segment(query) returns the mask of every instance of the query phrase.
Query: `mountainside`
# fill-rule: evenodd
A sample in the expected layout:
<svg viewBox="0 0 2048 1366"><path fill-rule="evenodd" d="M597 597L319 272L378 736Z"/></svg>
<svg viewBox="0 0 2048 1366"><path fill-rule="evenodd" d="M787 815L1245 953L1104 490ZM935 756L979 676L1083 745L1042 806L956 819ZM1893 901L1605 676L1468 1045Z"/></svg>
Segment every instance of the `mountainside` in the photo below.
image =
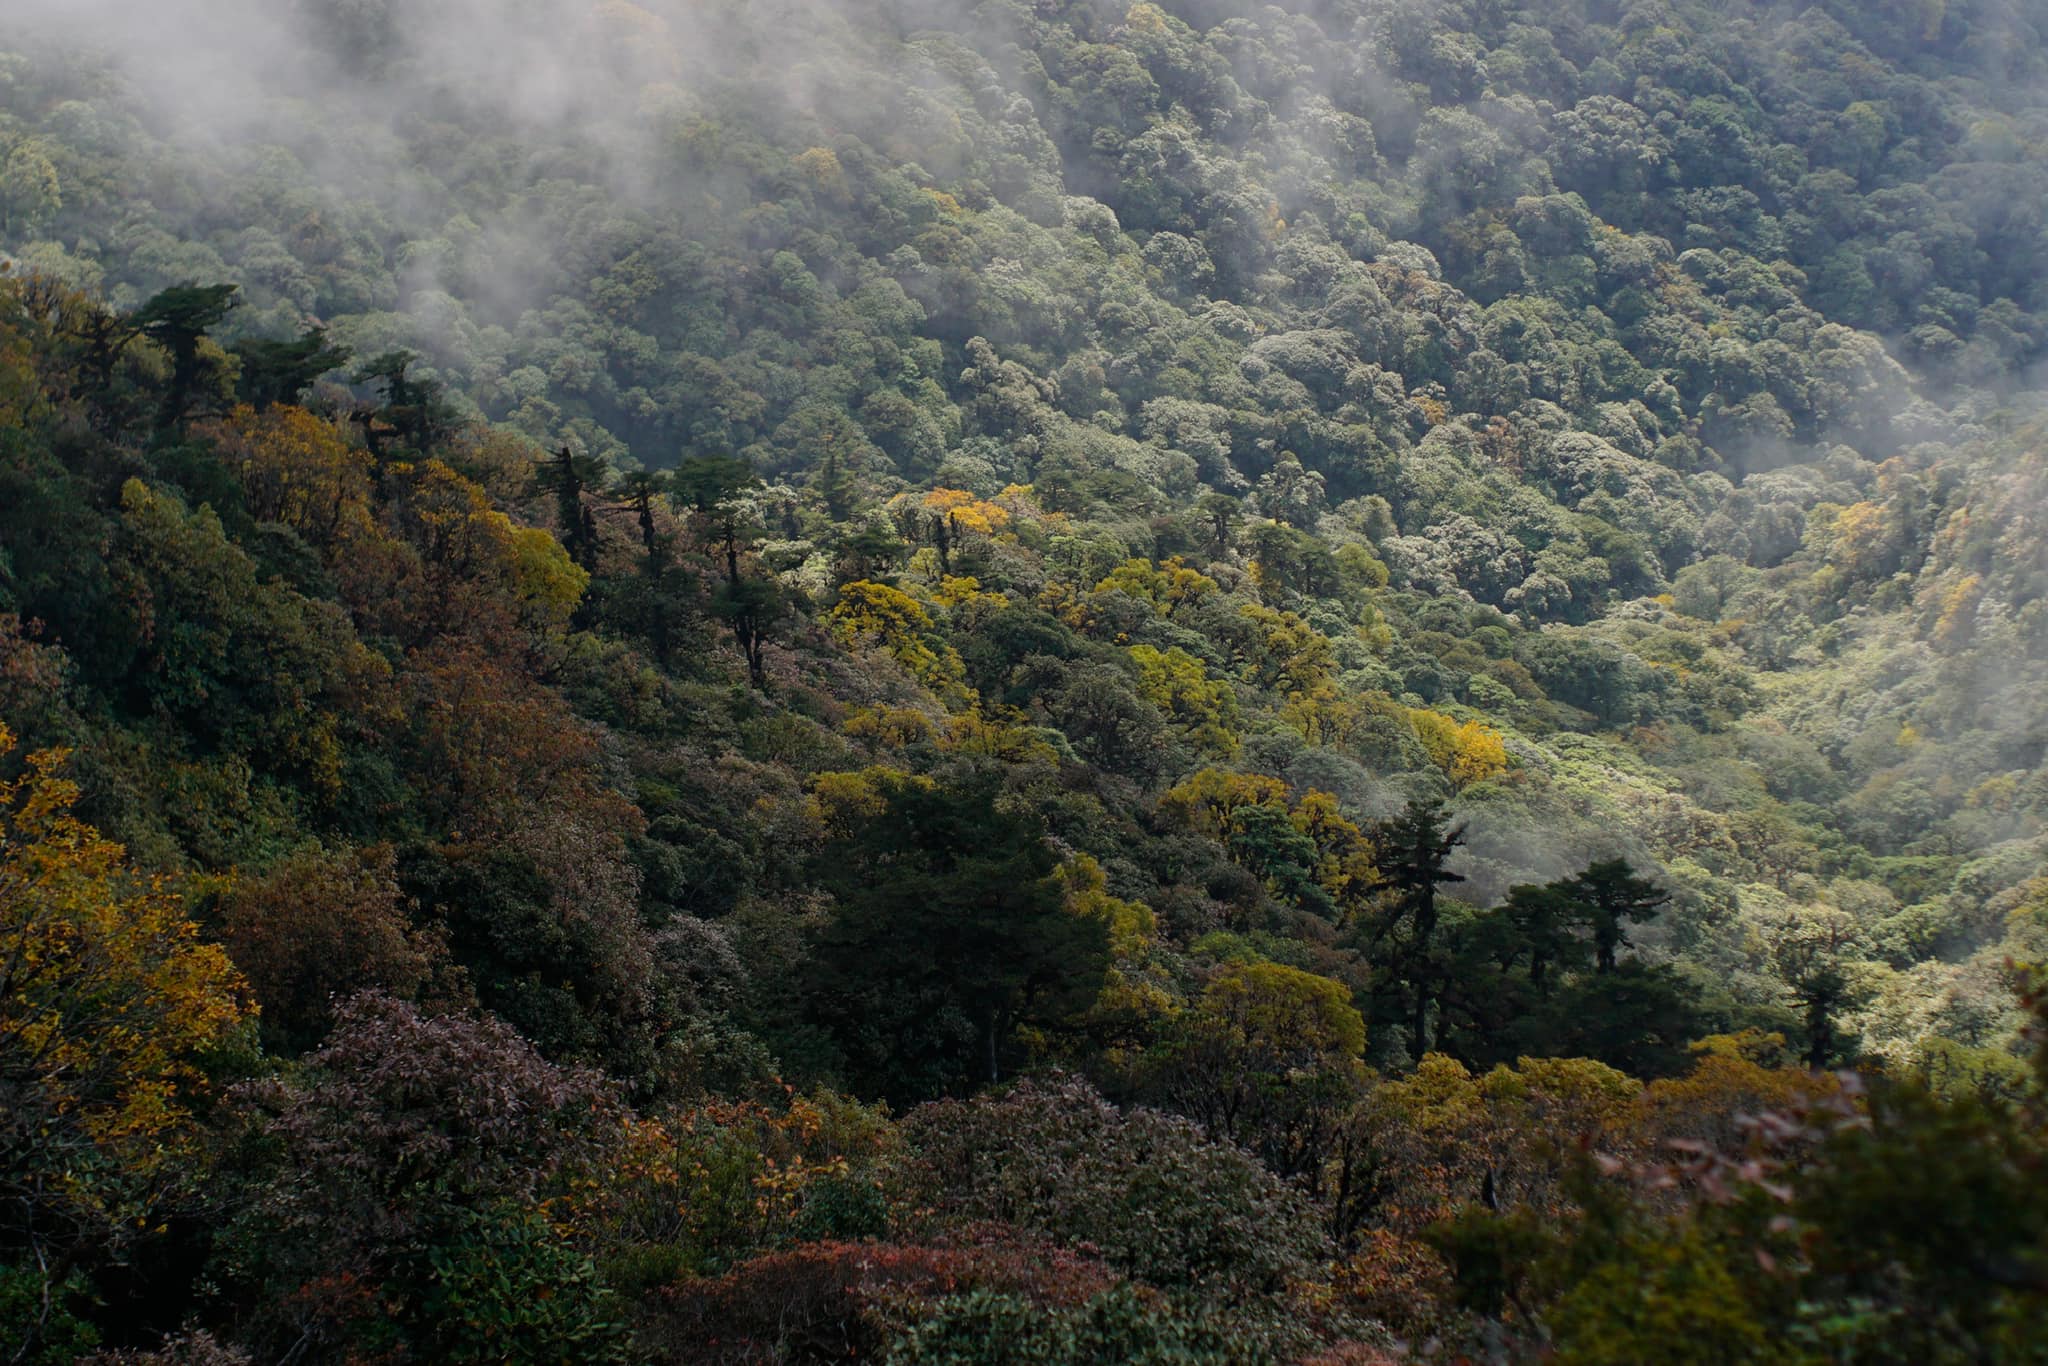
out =
<svg viewBox="0 0 2048 1366"><path fill-rule="evenodd" d="M1377 1361L1409 1345L1474 1360L2036 1361L2048 1203L2028 964L2048 960L2048 380L2048 7L2035 0L1187 3L603 0L28 0L0 19L0 956L0 1312L33 1362L152 1347L155 1360Z"/></svg>

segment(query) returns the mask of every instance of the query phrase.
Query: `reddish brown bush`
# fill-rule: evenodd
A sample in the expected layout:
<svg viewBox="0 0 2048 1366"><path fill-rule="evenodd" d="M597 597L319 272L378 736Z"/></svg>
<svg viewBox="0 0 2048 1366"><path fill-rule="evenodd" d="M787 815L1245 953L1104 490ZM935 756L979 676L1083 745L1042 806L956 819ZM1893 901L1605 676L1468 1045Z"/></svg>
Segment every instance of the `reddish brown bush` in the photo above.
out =
<svg viewBox="0 0 2048 1366"><path fill-rule="evenodd" d="M363 989L381 989L401 998L413 995L426 980L439 946L410 928L397 881L395 859L389 846L355 850L308 845L293 852L262 875L239 880L222 898L214 916L216 932L251 983L262 1006L261 1024L267 1045L292 1054L318 1043L332 1024L334 1002Z"/></svg>
<svg viewBox="0 0 2048 1366"><path fill-rule="evenodd" d="M1116 1283L1116 1277L1097 1259L1027 1239L1000 1225L977 1225L934 1247L824 1241L756 1258L715 1279L687 1281L660 1294L639 1328L639 1349L652 1361L720 1364L836 1362L877 1357L900 1325L919 1318L934 1302L980 1288L1012 1293L1049 1307L1075 1307Z"/></svg>

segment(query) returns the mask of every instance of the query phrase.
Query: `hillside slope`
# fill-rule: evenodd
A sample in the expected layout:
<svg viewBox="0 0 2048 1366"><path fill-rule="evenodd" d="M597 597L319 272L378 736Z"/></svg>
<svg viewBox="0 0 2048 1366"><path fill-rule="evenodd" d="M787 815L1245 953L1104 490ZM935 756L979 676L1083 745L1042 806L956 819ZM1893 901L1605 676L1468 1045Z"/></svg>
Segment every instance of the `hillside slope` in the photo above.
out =
<svg viewBox="0 0 2048 1366"><path fill-rule="evenodd" d="M1736 1147L1739 1114L1846 1104L1831 1068L1963 1109L1903 1112L1900 1148L1814 1159L1810 1225L1850 1240L1884 1168L1949 1123L1968 1153L2027 1142L2024 972L2048 953L2048 611L2042 462L2048 16L2038 4L1006 3L308 0L292 5L36 1L0 31L0 717L8 737L4 905L24 957L109 963L161 1048L100 1057L72 966L0 1000L101 1063L89 1095L37 1050L5 1062L54 1128L7 1136L4 1308L136 1340L196 1320L261 1354L451 1361L509 1334L541 1359L820 1360L711 1340L794 1285L858 1354L947 1362L1015 1319L1049 1361L1091 1313L1150 1346L1296 1360L1419 1334L1520 1346L1620 1332L1591 1286L1575 1213L1602 1205L1544 1139L1584 1128L1628 1165L1671 1137ZM1646 1205L1626 1256L1744 1256L1766 1234L1704 1211L1676 1234ZM580 1287L552 1318L512 1291L460 1321L435 1296L515 1246L519 1277ZM407 1142L504 1103L560 1140L482 1126L413 1171ZM1746 1269L1716 1287L1774 1342L1802 1310ZM1483 1249L1542 1226L1550 1260L1503 1292ZM1873 1285L1813 1254L1809 1303L1868 1305ZM2013 1303L1995 1288L1956 1340L2007 1345ZM1136 1230L1156 1219L1203 1231L1168 1259ZM1913 1280L1885 1313L1967 1297ZM1874 1308L1842 1331L1873 1352L1892 1322ZM1454 1221L1483 1190L1502 1227Z"/></svg>

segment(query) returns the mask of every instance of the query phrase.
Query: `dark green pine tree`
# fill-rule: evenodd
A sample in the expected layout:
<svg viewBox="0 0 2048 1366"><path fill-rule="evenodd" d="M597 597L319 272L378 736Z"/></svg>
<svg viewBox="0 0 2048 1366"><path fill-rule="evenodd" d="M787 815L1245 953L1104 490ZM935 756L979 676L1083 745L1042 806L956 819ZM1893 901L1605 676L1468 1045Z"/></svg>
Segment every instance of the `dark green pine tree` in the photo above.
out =
<svg viewBox="0 0 2048 1366"><path fill-rule="evenodd" d="M573 562L587 571L595 571L597 562L598 538L595 517L585 500L585 492L602 481L604 471L602 464L592 457L575 454L565 445L548 459L540 462L535 481L536 490L552 494L556 503L557 533Z"/></svg>
<svg viewBox="0 0 2048 1366"><path fill-rule="evenodd" d="M997 784L980 778L947 787L900 774L875 779L884 808L827 844L816 861L819 879L836 899L831 919L816 937L803 997L805 1014L837 1044L852 1089L902 1106L1002 1079L1024 1025L1058 1023L1095 999L1108 963L1107 930L1100 921L1068 913L1055 873L1057 862L1035 817L999 806Z"/></svg>
<svg viewBox="0 0 2048 1366"><path fill-rule="evenodd" d="M1572 900L1591 933L1597 972L1609 972L1615 968L1618 949L1628 946L1627 925L1648 922L1670 901L1670 895L1654 883L1638 876L1626 860L1615 859L1593 863L1577 876L1554 886Z"/></svg>
<svg viewBox="0 0 2048 1366"><path fill-rule="evenodd" d="M444 397L444 387L438 380L422 380L411 374L419 356L408 350L392 350L365 361L352 375L352 382L377 389L381 402L379 408L355 414L355 421L363 429L365 441L374 461L381 467L395 439L401 448L419 452L428 450L453 428L456 414Z"/></svg>
<svg viewBox="0 0 2048 1366"><path fill-rule="evenodd" d="M901 538L885 525L870 522L862 526L841 544L841 580L865 579L893 584L897 568L907 547Z"/></svg>
<svg viewBox="0 0 2048 1366"><path fill-rule="evenodd" d="M829 446L816 480L816 487L829 515L835 523L844 522L852 514L858 487L851 473L845 469L840 459L837 444Z"/></svg>
<svg viewBox="0 0 2048 1366"><path fill-rule="evenodd" d="M673 476L673 488L694 510L705 540L720 554L724 564L724 580L713 596L713 610L729 627L746 660L752 687L764 687L766 680L762 650L769 627L788 607L775 580L745 574L741 558L760 529L752 525L738 496L759 485L759 478L745 461L718 454L684 460Z"/></svg>
<svg viewBox="0 0 2048 1366"><path fill-rule="evenodd" d="M622 478L615 491L635 517L643 548L645 573L658 577L667 566L671 549L666 539L659 534L654 514L655 501L669 490L669 478L659 473L635 470Z"/></svg>
<svg viewBox="0 0 2048 1366"><path fill-rule="evenodd" d="M346 366L352 356L348 348L328 342L324 327L314 327L295 340L244 339L231 349L241 364L237 384L237 397L260 412L277 405L297 403L305 392L322 376Z"/></svg>
<svg viewBox="0 0 2048 1366"><path fill-rule="evenodd" d="M1560 883L1512 886L1498 912L1511 925L1517 951L1526 961L1529 983L1539 996L1547 994L1556 973L1582 966L1587 957L1585 940L1580 935L1582 915L1578 902Z"/></svg>
<svg viewBox="0 0 2048 1366"><path fill-rule="evenodd" d="M162 431L181 428L195 407L207 368L199 346L235 307L238 286L227 284L203 286L187 284L166 289L149 300L130 320L136 332L163 348L171 358L172 372L165 389L157 422Z"/></svg>
<svg viewBox="0 0 2048 1366"><path fill-rule="evenodd" d="M1370 833L1381 867L1374 905L1361 924L1363 945L1375 969L1374 1014L1405 1029L1412 1062L1420 1062L1429 1050L1429 1023L1444 988L1449 966L1439 932L1438 888L1465 880L1447 868L1448 859L1464 837L1464 826L1454 825L1440 800L1416 798L1398 816L1374 823Z"/></svg>

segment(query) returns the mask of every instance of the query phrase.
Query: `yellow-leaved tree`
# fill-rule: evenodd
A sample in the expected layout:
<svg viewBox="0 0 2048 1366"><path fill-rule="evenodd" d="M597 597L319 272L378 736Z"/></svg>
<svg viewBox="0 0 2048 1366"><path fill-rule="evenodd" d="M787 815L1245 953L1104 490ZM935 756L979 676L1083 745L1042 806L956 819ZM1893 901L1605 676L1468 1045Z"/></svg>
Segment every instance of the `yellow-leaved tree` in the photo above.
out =
<svg viewBox="0 0 2048 1366"><path fill-rule="evenodd" d="M194 1101L206 1090L205 1057L243 1039L253 1013L241 977L220 947L202 942L177 890L136 870L123 848L71 814L78 788L60 776L64 751L29 754L18 778L0 779L0 1236L55 1278L83 1251L156 1224L157 1201L185 1155ZM0 723L0 763L13 753L16 736Z"/></svg>
<svg viewBox="0 0 2048 1366"><path fill-rule="evenodd" d="M1410 721L1430 758L1443 772L1458 791L1506 772L1508 758L1503 740L1499 733L1482 721L1472 720L1460 723L1453 718L1432 710L1416 709L1409 712Z"/></svg>
<svg viewBox="0 0 2048 1366"><path fill-rule="evenodd" d="M1076 1036L1101 1051L1104 1063L1114 1071L1134 1066L1148 1040L1156 1036L1162 1023L1178 1011L1177 992L1167 958L1160 950L1157 916L1145 903L1122 900L1109 892L1104 868L1091 856L1078 853L1055 873L1062 887L1068 913L1100 922L1105 928L1110 957L1096 1000L1070 1026ZM1055 1042L1041 1035L1038 1044L1043 1049Z"/></svg>
<svg viewBox="0 0 2048 1366"><path fill-rule="evenodd" d="M951 646L936 638L934 622L923 604L891 585L861 579L841 586L838 603L831 609L830 618L845 639L879 644L915 677L950 703L961 703L967 698L960 659Z"/></svg>
<svg viewBox="0 0 2048 1366"><path fill-rule="evenodd" d="M913 492L898 495L886 507L907 539L932 546L942 574L952 574L952 554L967 537L992 538L1004 532L1012 521L1008 508L959 489L937 488L920 495Z"/></svg>
<svg viewBox="0 0 2048 1366"><path fill-rule="evenodd" d="M1227 758L1235 752L1239 743L1236 731L1238 713L1236 692L1223 680L1211 680L1202 661L1176 646L1164 651L1143 644L1131 647L1130 655L1139 672L1139 692L1159 709L1190 743L1206 752Z"/></svg>

